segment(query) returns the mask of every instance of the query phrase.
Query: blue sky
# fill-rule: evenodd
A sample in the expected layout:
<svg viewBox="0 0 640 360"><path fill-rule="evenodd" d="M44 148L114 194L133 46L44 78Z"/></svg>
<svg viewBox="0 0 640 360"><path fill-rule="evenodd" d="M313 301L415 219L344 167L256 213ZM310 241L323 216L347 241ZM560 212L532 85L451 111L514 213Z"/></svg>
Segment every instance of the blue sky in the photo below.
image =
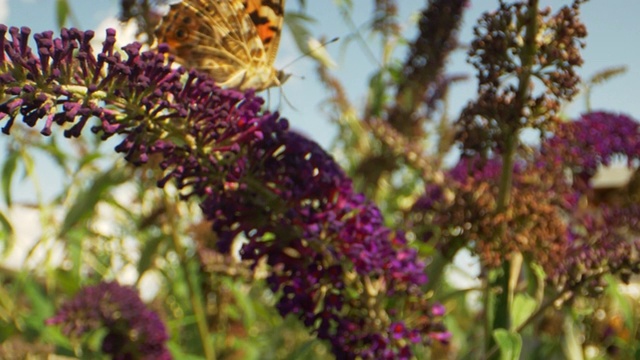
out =
<svg viewBox="0 0 640 360"><path fill-rule="evenodd" d="M583 20L588 26L587 48L583 52L585 62L580 72L584 79L609 66L628 65L628 72L595 89L592 95L592 105L595 110L607 110L626 113L640 120L640 83L638 39L640 35L640 22L636 20L640 11L640 1L624 0L613 0L605 1L593 0L583 6ZM286 83L282 90L287 99L295 108L283 104L280 109L283 116L289 119L293 127L314 139L327 148L336 132L320 104L325 100L325 89L317 82L312 59L303 59L284 69L295 76ZM362 48L354 42L349 44L343 41L328 46L327 50L339 65L334 73L343 83L352 102L359 111L365 101L368 79L380 66L367 58ZM0 23L16 26L29 26L35 31L54 30L54 0L0 0ZM307 0L309 13L318 19L313 27L314 35L319 36L348 38L352 31L348 28L334 6L329 1ZM96 29L106 18L116 16L119 0L71 0L71 5L80 23L76 25L83 29ZM450 96L449 110L453 119L467 101L475 95L476 87L473 70L465 61L465 54L459 51L450 60L449 72L470 75L470 80L455 86ZM481 13L497 7L498 0L472 0L461 31L463 42L471 40L472 27ZM400 17L410 41L415 35L414 22L418 11L426 4L426 0L400 0ZM285 32L276 64L279 68L299 56L289 33ZM371 13L372 0L356 0L352 17L356 25L364 25ZM567 109L568 116L576 116L585 109L583 97L578 97L573 105ZM554 10L570 1L541 0L542 6L551 6ZM269 91L270 103L275 106L281 101L278 89ZM365 38L373 53L379 56L380 48L375 39ZM299 6L297 0L288 0L288 11L296 11ZM398 60L403 61L405 53L404 48L398 48Z"/></svg>
<svg viewBox="0 0 640 360"><path fill-rule="evenodd" d="M624 0L613 0L605 1L593 0L583 7L583 20L588 26L589 34L584 52L585 63L580 72L585 79L604 68L620 65L628 65L628 73L595 89L592 96L593 108L623 112L640 119L640 76L639 67L640 52L637 42L640 35L640 23L636 20L640 11L640 1ZM318 84L311 59L301 59L285 70L296 75L283 88L284 95L296 109L283 105L281 111L297 129L307 134L325 146L329 145L335 131L319 105L324 99L325 90ZM378 66L366 57L361 47L354 42L345 47L345 41L329 45L328 49L338 64L335 74L345 85L351 99L356 106L364 104L368 79ZM0 21L10 25L29 26L35 31L54 29L54 0L0 0ZM347 38L352 32L345 24L334 6L327 1L307 1L309 13L317 17L317 23L313 26L314 34L319 36ZM72 0L71 3L83 29L96 28L104 19L117 13L119 0ZM465 73L471 75L470 81L455 86L451 95L449 109L454 116L477 91L472 69L465 61L464 53L459 52L451 59L449 70L453 73ZM481 13L497 6L497 0L472 0L461 32L463 41L470 41L472 27ZM406 26L408 39L413 39L415 15L427 1L411 0L399 1L402 21ZM286 64L299 55L289 34L285 32L276 66ZM357 0L352 16L355 24L362 25L368 19L373 1ZM584 110L584 101L580 96L567 111L572 117ZM553 0L541 0L541 4L556 9L569 1ZM380 48L374 39L365 38L374 54L380 55ZM280 97L278 89L269 93L271 103L277 105ZM288 0L288 11L297 11L298 1ZM403 59L404 53L399 51L399 60Z"/></svg>

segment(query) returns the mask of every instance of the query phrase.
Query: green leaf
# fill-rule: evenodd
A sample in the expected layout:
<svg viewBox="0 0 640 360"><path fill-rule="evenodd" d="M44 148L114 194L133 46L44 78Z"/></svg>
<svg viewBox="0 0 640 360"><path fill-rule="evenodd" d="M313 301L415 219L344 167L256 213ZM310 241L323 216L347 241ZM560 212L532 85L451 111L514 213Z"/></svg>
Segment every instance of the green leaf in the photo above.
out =
<svg viewBox="0 0 640 360"><path fill-rule="evenodd" d="M14 324L9 324L5 322L2 322L0 328L0 343L3 343L9 339L17 334L19 334L19 330L16 328Z"/></svg>
<svg viewBox="0 0 640 360"><path fill-rule="evenodd" d="M318 341L314 340L309 340L302 343L289 354L286 358L288 360L302 359L309 358L313 355L313 350Z"/></svg>
<svg viewBox="0 0 640 360"><path fill-rule="evenodd" d="M57 0L56 7L56 16L57 26L61 28L65 26L65 24L70 12L70 8L67 0Z"/></svg>
<svg viewBox="0 0 640 360"><path fill-rule="evenodd" d="M122 172L116 169L108 170L101 174L85 189L79 194L75 202L71 207L64 220L58 236L63 237L75 225L91 216L97 203L103 199L105 193L110 189L126 180Z"/></svg>
<svg viewBox="0 0 640 360"><path fill-rule="evenodd" d="M56 287L65 293L69 294L73 294L80 290L81 286L81 280L78 274L80 266L75 266L74 262L74 269L78 269L75 271L66 270L58 268L54 271L53 276L55 279L55 283ZM75 254L79 253L76 246L69 248L71 261L73 262Z"/></svg>
<svg viewBox="0 0 640 360"><path fill-rule="evenodd" d="M178 342L171 340L167 343L167 347L171 353L173 358L175 359L190 360L204 360L204 357L192 354L185 353L183 348Z"/></svg>
<svg viewBox="0 0 640 360"><path fill-rule="evenodd" d="M247 328L253 327L256 321L256 314L254 305L252 301L243 291L241 287L230 284L226 284L231 287L231 290L234 295L234 298L239 309L242 317L243 322Z"/></svg>
<svg viewBox="0 0 640 360"><path fill-rule="evenodd" d="M21 164L23 164L27 177L36 178L37 176L35 172L35 162L31 152L25 149L21 149L20 154L20 160Z"/></svg>
<svg viewBox="0 0 640 360"><path fill-rule="evenodd" d="M580 339L582 335L578 325L574 324L570 317L565 317L565 322L563 326L564 341L563 346L563 351L566 357L566 358L576 360L583 360L582 340Z"/></svg>
<svg viewBox="0 0 640 360"><path fill-rule="evenodd" d="M0 211L0 227L3 234L3 236L9 235L13 234L13 228L10 221L8 219L5 215L4 212Z"/></svg>
<svg viewBox="0 0 640 360"><path fill-rule="evenodd" d="M607 283L606 291L607 293L613 301L612 301L619 312L621 312L624 319L626 327L630 328L635 328L635 325L634 325L636 317L634 314L636 310L632 303L627 295L621 293L619 285L620 284L619 280L615 277L610 274L604 277Z"/></svg>
<svg viewBox="0 0 640 360"><path fill-rule="evenodd" d="M369 85L369 96L370 112L375 115L373 116L377 116L381 113L385 103L385 94L388 87L386 81L385 74L381 71L373 75L370 80Z"/></svg>
<svg viewBox="0 0 640 360"><path fill-rule="evenodd" d="M141 252L140 259L138 262L137 267L139 278L150 268L154 258L156 256L159 244L166 238L162 236L157 236L145 241L144 246Z"/></svg>
<svg viewBox="0 0 640 360"><path fill-rule="evenodd" d="M521 336L517 333L508 331L504 329L498 329L493 332L493 336L500 350L500 360L517 360L519 359L522 347L522 340Z"/></svg>
<svg viewBox="0 0 640 360"><path fill-rule="evenodd" d="M527 320L531 316L538 306L538 303L531 297L525 294L517 294L514 299L512 311L513 327L517 328Z"/></svg>
<svg viewBox="0 0 640 360"><path fill-rule="evenodd" d="M2 251L2 255L7 255L11 251L13 247L15 242L14 242L12 237L13 233L13 228L11 224L2 211L0 211L0 243L4 243Z"/></svg>
<svg viewBox="0 0 640 360"><path fill-rule="evenodd" d="M32 330L39 334L45 329L45 320L54 314L54 307L51 301L52 300L35 281L32 277L25 276L24 281L24 293L27 297L31 311L26 314L25 321Z"/></svg>
<svg viewBox="0 0 640 360"><path fill-rule="evenodd" d="M2 169L2 191L4 195L5 202L7 206L11 206L12 202L11 183L12 185L13 176L17 167L17 163L19 152L13 151L9 153L7 158Z"/></svg>
<svg viewBox="0 0 640 360"><path fill-rule="evenodd" d="M63 355L68 356L74 356L73 347L71 341L68 336L64 335L61 330L59 326L45 326L45 327L40 335L40 338L43 342L56 345L56 355L59 356ZM61 360L66 359L66 357L61 357Z"/></svg>
<svg viewBox="0 0 640 360"><path fill-rule="evenodd" d="M307 44L307 39L311 38L311 33L307 25L316 21L314 19L304 14L297 12L293 13L289 13L285 15L285 25L290 31L299 50L303 53L307 53L309 50Z"/></svg>
<svg viewBox="0 0 640 360"><path fill-rule="evenodd" d="M536 281L530 281L529 287L531 288L535 287L534 291L531 292L535 294L535 300L539 303L543 302L544 295L546 276L544 269L539 265L531 262L527 262L528 268L534 276Z"/></svg>

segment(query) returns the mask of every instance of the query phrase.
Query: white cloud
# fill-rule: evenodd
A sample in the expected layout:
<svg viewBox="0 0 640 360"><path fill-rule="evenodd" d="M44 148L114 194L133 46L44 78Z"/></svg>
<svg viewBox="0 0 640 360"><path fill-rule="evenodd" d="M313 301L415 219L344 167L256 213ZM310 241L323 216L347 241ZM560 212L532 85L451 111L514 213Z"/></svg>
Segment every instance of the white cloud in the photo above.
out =
<svg viewBox="0 0 640 360"><path fill-rule="evenodd" d="M2 23L6 22L9 17L9 11L8 0L0 0L0 23Z"/></svg>

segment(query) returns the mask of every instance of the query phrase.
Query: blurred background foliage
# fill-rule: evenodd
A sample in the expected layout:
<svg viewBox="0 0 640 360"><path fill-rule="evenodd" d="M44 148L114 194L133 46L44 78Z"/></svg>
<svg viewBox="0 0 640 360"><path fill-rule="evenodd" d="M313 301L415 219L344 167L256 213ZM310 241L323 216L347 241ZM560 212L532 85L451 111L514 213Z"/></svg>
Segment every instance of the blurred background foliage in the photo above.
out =
<svg viewBox="0 0 640 360"><path fill-rule="evenodd" d="M45 326L44 321L53 315L57 306L84 286L107 279L137 286L143 299L164 319L171 335L169 347L176 359L202 359L205 353L196 317L203 312L217 359L332 359L328 347L308 334L305 327L292 318L281 318L274 306L275 299L263 282L263 268L252 269L232 254L220 254L210 249L215 240L197 205L180 201L178 192L169 185L162 190L155 187L160 175L153 160L141 167L133 168L113 152L113 144L87 136L71 141L56 133L45 139L33 130L20 130L2 140L3 151L8 154L1 165L2 206L0 215L2 253L4 260L0 272L0 359L46 358L55 352L61 358L101 359L99 331L82 339L68 339L58 328ZM454 120L447 106L448 87L461 82L469 83L471 75L447 75L439 63L431 77L440 77L430 92L432 99L411 99L409 92L415 85L401 75L408 68L417 39L403 37L396 9L405 5L405 1L377 0L366 24L351 24L353 32L339 41L341 47L361 46L380 67L370 79L364 104L347 99L340 79L333 76L324 57L317 57L317 74L326 87L325 109L338 131L332 152L353 180L356 188L379 205L390 228L406 229L408 212L430 182L442 182L448 157L457 153ZM521 349L519 359L640 359L638 340L638 284L623 285L616 277L608 276L606 289L598 297L571 296L570 302L557 301L521 332L521 338L500 348ZM481 269L480 276L466 267L478 259L467 255L456 261L438 254L432 243L413 241L422 256L431 263L429 290L447 309L446 324L453 335L450 345L434 344L432 349L416 349L417 358L450 359L476 359L486 340L483 309L487 286L487 268ZM157 2L147 0L121 0L121 20L138 23L141 41L152 41L154 29L160 17L156 11ZM307 11L305 0L289 0L286 24L302 54L309 52L310 23L322 20ZM526 319L548 298L544 288L538 299L522 288L515 302L514 318ZM43 196L40 183L49 179L40 162L45 161L66 179L54 196ZM12 192L15 182L29 182L37 200L27 204L13 201ZM588 99L591 88L625 72L624 68L605 69L583 84ZM77 15L66 0L57 0L56 22L67 27ZM350 23L353 1L336 0L325 5L338 7L346 23ZM469 45L453 41L441 46L448 52L468 50ZM535 270L525 275L524 286L540 280ZM371 52L368 42L379 44L380 53Z"/></svg>

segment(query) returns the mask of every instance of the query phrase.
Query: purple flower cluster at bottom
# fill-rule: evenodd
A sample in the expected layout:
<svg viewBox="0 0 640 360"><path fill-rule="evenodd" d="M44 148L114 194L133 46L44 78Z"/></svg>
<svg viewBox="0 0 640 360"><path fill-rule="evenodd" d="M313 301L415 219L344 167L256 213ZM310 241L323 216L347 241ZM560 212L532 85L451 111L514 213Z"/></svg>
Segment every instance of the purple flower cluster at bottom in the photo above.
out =
<svg viewBox="0 0 640 360"><path fill-rule="evenodd" d="M148 309L133 288L124 287L114 282L108 282L84 288L71 300L63 304L56 315L47 321L48 325L62 325L63 332L68 335L80 336L88 332L102 328L106 329L107 333L102 342L102 351L117 360L141 359L154 360L167 360L172 358L165 345L168 336L164 325L156 313Z"/></svg>

